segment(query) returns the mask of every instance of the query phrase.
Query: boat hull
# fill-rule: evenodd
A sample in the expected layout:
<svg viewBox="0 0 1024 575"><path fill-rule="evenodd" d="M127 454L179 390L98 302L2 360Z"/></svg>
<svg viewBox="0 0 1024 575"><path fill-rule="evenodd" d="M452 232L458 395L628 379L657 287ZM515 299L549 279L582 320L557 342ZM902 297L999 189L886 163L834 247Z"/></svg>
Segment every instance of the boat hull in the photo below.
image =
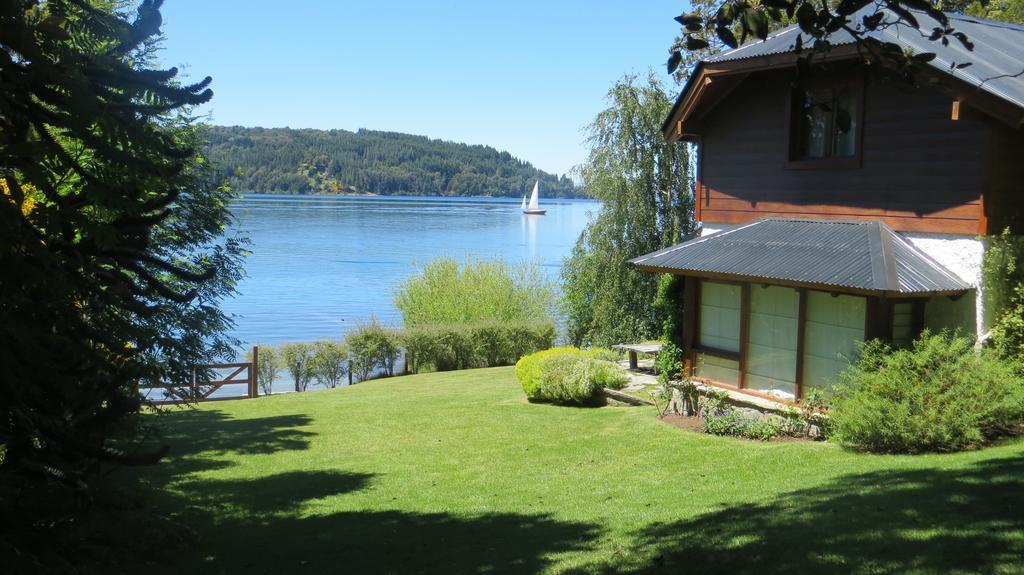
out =
<svg viewBox="0 0 1024 575"><path fill-rule="evenodd" d="M525 209L524 211L523 209L523 214L530 215L545 215L547 210L535 209Z"/></svg>

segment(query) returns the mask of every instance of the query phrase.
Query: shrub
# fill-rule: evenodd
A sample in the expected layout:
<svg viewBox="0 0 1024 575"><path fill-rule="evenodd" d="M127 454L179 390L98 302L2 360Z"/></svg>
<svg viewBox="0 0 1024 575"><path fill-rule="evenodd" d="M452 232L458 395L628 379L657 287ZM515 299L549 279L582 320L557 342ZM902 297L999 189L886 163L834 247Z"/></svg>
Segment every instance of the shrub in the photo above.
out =
<svg viewBox="0 0 1024 575"><path fill-rule="evenodd" d="M671 381L677 379L682 375L683 369L683 350L670 341L664 341L656 359L656 366L658 373L659 382L663 385L667 384Z"/></svg>
<svg viewBox="0 0 1024 575"><path fill-rule="evenodd" d="M540 399L541 375L540 365L542 360L549 357L564 356L574 356L583 353L576 347L560 347L540 351L523 357L515 364L515 373L522 386L525 393L529 399Z"/></svg>
<svg viewBox="0 0 1024 575"><path fill-rule="evenodd" d="M307 343L286 343L281 346L279 350L282 365L287 369L293 378L295 392L301 392L306 390L313 374L311 365L312 353L312 346Z"/></svg>
<svg viewBox="0 0 1024 575"><path fill-rule="evenodd" d="M506 365L511 365L522 356L551 346L555 337L555 326L549 322L520 322L502 323L487 321L466 325L422 326L404 329L398 338L405 350L408 364L413 371L418 371L430 366L439 371Z"/></svg>
<svg viewBox="0 0 1024 575"><path fill-rule="evenodd" d="M310 367L313 375L317 382L327 388L335 388L340 384L347 373L348 353L343 344L329 340L313 342Z"/></svg>
<svg viewBox="0 0 1024 575"><path fill-rule="evenodd" d="M257 384L264 395L271 394L273 390L273 385L280 367L279 351L271 345L259 344L258 347ZM246 355L247 361L252 361L252 353L250 350Z"/></svg>
<svg viewBox="0 0 1024 575"><path fill-rule="evenodd" d="M595 397L602 387L618 389L629 379L617 364L596 357L607 354L607 350L583 350L573 347L563 347L546 350L526 356L516 364L516 374L528 398L532 400L540 400L567 403L586 403Z"/></svg>
<svg viewBox="0 0 1024 575"><path fill-rule="evenodd" d="M598 388L620 389L630 380L619 365L613 362L601 359L592 358L588 358L589 377Z"/></svg>
<svg viewBox="0 0 1024 575"><path fill-rule="evenodd" d="M599 389L595 382L589 377L588 368L589 360L583 356L557 355L542 360L539 364L540 377L541 383L538 391L539 399L556 402L569 403L586 403L594 397Z"/></svg>
<svg viewBox="0 0 1024 575"><path fill-rule="evenodd" d="M794 424L799 425L804 435L810 435L813 427L817 426L820 433L819 438L823 439L830 434L831 421L828 415L830 404L828 397L824 390L810 386L800 401L800 409L794 418Z"/></svg>
<svg viewBox="0 0 1024 575"><path fill-rule="evenodd" d="M788 427L783 418L760 414L746 414L740 411L731 410L712 415L706 416L702 422L701 428L706 434L736 436L755 440L766 441L786 433Z"/></svg>
<svg viewBox="0 0 1024 575"><path fill-rule="evenodd" d="M830 414L833 438L845 444L872 451L910 453L928 451L953 451L975 446L984 440L1016 428L1024 422L1024 383L1008 364L991 351L976 352L970 340L945 333L933 334L925 331L909 350L893 350L875 340L864 345L860 358L842 373Z"/></svg>
<svg viewBox="0 0 1024 575"><path fill-rule="evenodd" d="M708 389L704 390L703 410L705 417L719 415L731 411L730 396L726 391L717 389Z"/></svg>
<svg viewBox="0 0 1024 575"><path fill-rule="evenodd" d="M714 415L706 415L701 424L701 428L703 432L715 435L739 435L738 430L743 424L743 418L738 412L732 411L726 412Z"/></svg>
<svg viewBox="0 0 1024 575"><path fill-rule="evenodd" d="M486 321L550 321L557 301L558 290L535 263L524 263L516 267L501 260L481 260L471 259L461 264L452 257L440 257L428 262L419 274L413 275L401 284L395 296L394 305L402 314L404 325L408 327L478 323Z"/></svg>
<svg viewBox="0 0 1024 575"><path fill-rule="evenodd" d="M382 371L384 375L389 376L393 375L395 363L399 354L398 335L395 331L382 326L372 315L369 322L358 325L346 335L344 342L349 351L350 369L357 380L362 381L378 370Z"/></svg>

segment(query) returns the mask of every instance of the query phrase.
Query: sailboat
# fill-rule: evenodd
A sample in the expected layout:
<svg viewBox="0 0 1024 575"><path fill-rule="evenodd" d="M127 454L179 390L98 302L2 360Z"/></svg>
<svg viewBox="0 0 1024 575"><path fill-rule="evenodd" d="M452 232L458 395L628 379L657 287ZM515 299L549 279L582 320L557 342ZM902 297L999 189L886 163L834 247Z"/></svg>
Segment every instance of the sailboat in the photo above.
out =
<svg viewBox="0 0 1024 575"><path fill-rule="evenodd" d="M535 183L530 199L529 204L525 204L525 196L524 199L524 205L522 209L524 214L533 215L544 215L547 211L539 208L539 181Z"/></svg>

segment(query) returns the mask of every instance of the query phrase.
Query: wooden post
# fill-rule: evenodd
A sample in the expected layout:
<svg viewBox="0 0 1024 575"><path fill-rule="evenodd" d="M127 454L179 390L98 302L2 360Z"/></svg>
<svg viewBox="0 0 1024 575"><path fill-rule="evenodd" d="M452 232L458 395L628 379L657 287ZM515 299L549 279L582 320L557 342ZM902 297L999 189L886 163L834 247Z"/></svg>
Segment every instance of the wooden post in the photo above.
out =
<svg viewBox="0 0 1024 575"><path fill-rule="evenodd" d="M867 299L865 319L865 329L864 340L879 339L890 343L892 339L892 302L884 297L870 296Z"/></svg>
<svg viewBox="0 0 1024 575"><path fill-rule="evenodd" d="M348 384L349 386L353 385L352 363L351 359L348 363Z"/></svg>
<svg viewBox="0 0 1024 575"><path fill-rule="evenodd" d="M638 355L636 351L632 349L628 350L629 362L629 369L635 372L638 368Z"/></svg>
<svg viewBox="0 0 1024 575"><path fill-rule="evenodd" d="M252 351L252 360L249 372L250 376L250 384L249 397L254 398L258 397L259 390L258 389L258 367L259 363L258 358L259 349L258 346L253 346Z"/></svg>
<svg viewBox="0 0 1024 575"><path fill-rule="evenodd" d="M741 389L745 387L746 372L747 368L746 362L749 342L750 304L750 283L743 283L741 288L740 333L738 369L738 387Z"/></svg>
<svg viewBox="0 0 1024 575"><path fill-rule="evenodd" d="M190 392L190 403L198 403L198 396L197 375L196 368L193 368L192 373L192 378Z"/></svg>
<svg viewBox="0 0 1024 575"><path fill-rule="evenodd" d="M798 320L797 345L796 343L797 350L795 378L795 393L797 401L803 398L803 380L806 326L807 304L807 290L803 288L799 288Z"/></svg>
<svg viewBox="0 0 1024 575"><path fill-rule="evenodd" d="M687 276L684 280L684 285L682 319L682 336L684 351L684 375L689 376L695 375L695 354L693 349L696 343L697 325L698 318L697 311L699 301L698 296L700 285L697 278Z"/></svg>

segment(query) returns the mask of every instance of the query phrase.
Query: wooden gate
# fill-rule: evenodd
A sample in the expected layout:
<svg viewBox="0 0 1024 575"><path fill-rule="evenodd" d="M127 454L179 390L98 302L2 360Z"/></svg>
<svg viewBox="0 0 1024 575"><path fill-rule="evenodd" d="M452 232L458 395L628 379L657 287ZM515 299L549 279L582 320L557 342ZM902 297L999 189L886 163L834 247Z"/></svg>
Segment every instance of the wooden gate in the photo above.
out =
<svg viewBox="0 0 1024 575"><path fill-rule="evenodd" d="M258 396L257 373L258 348L253 347L253 362L228 363L203 365L193 368L191 381L186 385L176 384L139 385L139 392L148 399L151 390L159 390L160 395L149 402L153 404L160 405L254 398ZM213 396L225 386L235 389L239 389L238 393ZM214 373L212 379L205 379L201 374ZM240 389L244 384L244 394Z"/></svg>

